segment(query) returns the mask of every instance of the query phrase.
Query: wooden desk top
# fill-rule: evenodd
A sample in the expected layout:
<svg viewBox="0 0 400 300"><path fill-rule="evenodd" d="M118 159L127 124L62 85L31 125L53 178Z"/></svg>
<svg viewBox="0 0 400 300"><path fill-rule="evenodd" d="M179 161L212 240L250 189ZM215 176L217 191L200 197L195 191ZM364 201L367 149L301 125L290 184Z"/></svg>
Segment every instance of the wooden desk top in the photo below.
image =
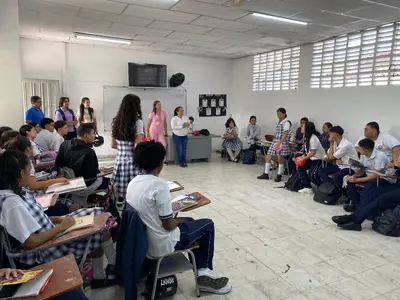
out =
<svg viewBox="0 0 400 300"><path fill-rule="evenodd" d="M197 192L193 193L190 194L200 197L201 197L197 202L197 204L181 211L182 212L186 212L191 211L193 210L209 204L211 203L211 200L210 200L201 194Z"/></svg>
<svg viewBox="0 0 400 300"><path fill-rule="evenodd" d="M112 175L114 170L114 168L100 168L100 173L97 174L97 177L104 177L110 175Z"/></svg>
<svg viewBox="0 0 400 300"><path fill-rule="evenodd" d="M183 190L184 188L181 184L176 181L172 181L176 184L180 186L179 187L174 189L170 190L171 193Z"/></svg>
<svg viewBox="0 0 400 300"><path fill-rule="evenodd" d="M58 238L51 240L32 250L24 252L26 253L33 252L40 250L44 250L62 244L69 242L73 242L75 240L87 238L89 236L101 232L106 222L111 215L110 213L105 213L103 214L94 216L94 226L82 229L74 230Z"/></svg>
<svg viewBox="0 0 400 300"><path fill-rule="evenodd" d="M47 286L42 293L35 297L19 298L15 298L18 300L44 300L51 299L62 294L72 290L77 289L81 287L83 283L82 277L79 270L73 255L69 255L50 262L49 263L32 268L32 270L53 269L53 273Z"/></svg>

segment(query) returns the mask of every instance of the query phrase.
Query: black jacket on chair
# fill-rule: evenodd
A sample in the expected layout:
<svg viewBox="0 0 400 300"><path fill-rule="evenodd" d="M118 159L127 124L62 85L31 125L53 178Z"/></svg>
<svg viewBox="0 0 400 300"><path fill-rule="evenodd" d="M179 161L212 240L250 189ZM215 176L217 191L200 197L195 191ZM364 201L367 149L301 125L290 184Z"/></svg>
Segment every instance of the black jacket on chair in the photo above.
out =
<svg viewBox="0 0 400 300"><path fill-rule="evenodd" d="M117 257L116 262L117 274L117 278L120 284L124 284L125 296L125 300L137 300L137 284L141 278L142 267L148 251L148 242L146 228L135 209L127 203L123 213L120 228L119 238L117 244Z"/></svg>

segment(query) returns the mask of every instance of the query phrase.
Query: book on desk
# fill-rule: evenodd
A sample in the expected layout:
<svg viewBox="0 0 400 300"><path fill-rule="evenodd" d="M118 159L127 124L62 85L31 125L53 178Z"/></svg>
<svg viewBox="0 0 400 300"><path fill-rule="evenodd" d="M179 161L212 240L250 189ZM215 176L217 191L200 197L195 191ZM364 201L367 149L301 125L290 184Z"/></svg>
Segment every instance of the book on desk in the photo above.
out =
<svg viewBox="0 0 400 300"><path fill-rule="evenodd" d="M70 232L74 230L82 229L94 226L94 214L90 214L92 215L89 215L81 217L76 217L75 220L75 224L67 229L57 234L56 237L59 237Z"/></svg>
<svg viewBox="0 0 400 300"><path fill-rule="evenodd" d="M86 188L87 188L86 184L82 176L81 178L72 179L66 184L58 183L50 186L46 191L47 194L52 193L62 194L69 193L76 191L82 190Z"/></svg>

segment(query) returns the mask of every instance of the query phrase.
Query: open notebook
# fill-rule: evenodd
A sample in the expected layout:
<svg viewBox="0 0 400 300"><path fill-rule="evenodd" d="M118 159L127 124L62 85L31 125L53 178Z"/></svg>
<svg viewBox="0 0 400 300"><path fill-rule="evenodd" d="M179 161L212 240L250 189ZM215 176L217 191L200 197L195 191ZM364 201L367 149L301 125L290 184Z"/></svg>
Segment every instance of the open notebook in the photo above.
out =
<svg viewBox="0 0 400 300"><path fill-rule="evenodd" d="M169 187L170 191L181 188L181 186L176 183L172 181L167 181L167 183Z"/></svg>
<svg viewBox="0 0 400 300"><path fill-rule="evenodd" d="M59 196L59 194L44 194L42 195L36 196L36 200L40 205L43 209L45 211L51 206L55 205L56 202Z"/></svg>
<svg viewBox="0 0 400 300"><path fill-rule="evenodd" d="M59 237L67 233L72 231L89 227L94 226L94 214L75 218L75 224L67 229L57 234L57 237Z"/></svg>
<svg viewBox="0 0 400 300"><path fill-rule="evenodd" d="M68 184L60 184L60 183L50 186L46 191L47 194L52 193L64 194L84 189L87 187L83 178L82 177L74 179L71 179Z"/></svg>
<svg viewBox="0 0 400 300"><path fill-rule="evenodd" d="M6 283L3 282L0 287L0 299L11 299L18 298L31 297L38 296L45 288L50 280L51 276L53 272L52 268L47 270L33 271L28 271L23 275Z"/></svg>
<svg viewBox="0 0 400 300"><path fill-rule="evenodd" d="M185 195L181 196L179 196L173 199L171 203L173 212L176 213L180 211L193 206L197 204L197 201L189 198L189 196Z"/></svg>

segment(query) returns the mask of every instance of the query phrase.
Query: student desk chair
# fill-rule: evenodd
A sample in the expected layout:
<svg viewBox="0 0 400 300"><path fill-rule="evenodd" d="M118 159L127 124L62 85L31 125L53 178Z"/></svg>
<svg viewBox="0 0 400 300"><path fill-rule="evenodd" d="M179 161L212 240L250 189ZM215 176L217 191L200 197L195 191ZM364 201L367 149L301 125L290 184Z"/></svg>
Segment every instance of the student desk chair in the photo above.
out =
<svg viewBox="0 0 400 300"><path fill-rule="evenodd" d="M82 277L79 270L73 255L70 255L54 260L46 264L40 265L31 269L32 270L53 269L53 273L46 287L42 293L35 297L17 298L15 300L44 300L51 299L72 290L78 289L82 286L83 282Z"/></svg>
<svg viewBox="0 0 400 300"><path fill-rule="evenodd" d="M94 225L90 227L72 231L62 236L49 241L39 246L34 249L26 251L20 251L16 253L12 251L10 240L8 234L4 228L0 226L0 235L1 243L4 247L7 256L10 262L11 268L17 268L14 260L28 253L32 253L54 247L63 244L68 244L77 240L87 239L87 244L83 255L80 262L80 268L82 267L89 253L89 249L91 238L94 234L102 232L106 222L111 216L111 213L105 213L103 214L94 216Z"/></svg>

